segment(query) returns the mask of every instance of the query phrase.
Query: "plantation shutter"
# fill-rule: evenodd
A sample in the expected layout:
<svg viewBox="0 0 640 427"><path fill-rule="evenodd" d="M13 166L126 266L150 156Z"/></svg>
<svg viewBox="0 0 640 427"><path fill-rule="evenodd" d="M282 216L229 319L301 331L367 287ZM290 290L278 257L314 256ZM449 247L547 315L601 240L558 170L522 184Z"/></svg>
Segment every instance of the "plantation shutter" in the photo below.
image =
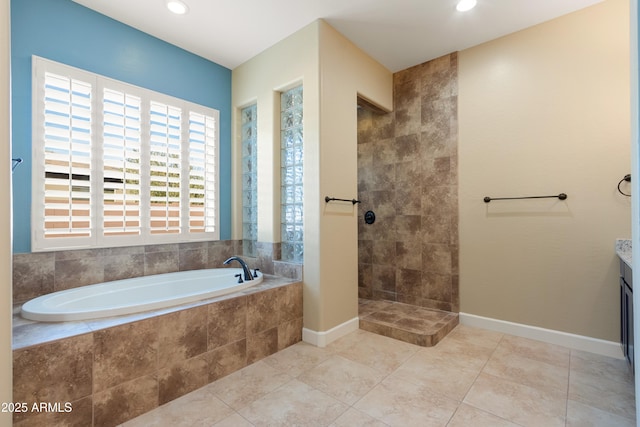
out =
<svg viewBox="0 0 640 427"><path fill-rule="evenodd" d="M180 233L181 161L181 109L153 101L150 104L150 169L151 173L150 182L150 234Z"/></svg>
<svg viewBox="0 0 640 427"><path fill-rule="evenodd" d="M216 123L215 118L194 112L189 112L189 119L189 232L215 232L216 214L216 178L217 174Z"/></svg>
<svg viewBox="0 0 640 427"><path fill-rule="evenodd" d="M109 89L104 89L103 106L104 110L103 135L103 166L104 184L103 188L104 224L104 235L139 235L141 231L141 198L141 101L139 97Z"/></svg>
<svg viewBox="0 0 640 427"><path fill-rule="evenodd" d="M39 184L44 183L43 199L44 213L44 238L76 236L91 237L91 148L92 84L52 73L44 73L44 131L44 175Z"/></svg>
<svg viewBox="0 0 640 427"><path fill-rule="evenodd" d="M33 65L33 116L32 251L213 240L219 239L218 162L219 114L216 110L34 56Z"/></svg>

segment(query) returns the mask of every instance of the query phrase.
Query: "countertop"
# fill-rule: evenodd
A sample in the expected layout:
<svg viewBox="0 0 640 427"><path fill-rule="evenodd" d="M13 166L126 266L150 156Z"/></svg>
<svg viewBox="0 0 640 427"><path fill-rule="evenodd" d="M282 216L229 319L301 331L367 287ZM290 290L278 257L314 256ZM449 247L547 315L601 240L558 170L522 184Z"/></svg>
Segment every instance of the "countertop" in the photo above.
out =
<svg viewBox="0 0 640 427"><path fill-rule="evenodd" d="M632 244L630 239L616 239L615 248L617 254L631 269L632 265Z"/></svg>

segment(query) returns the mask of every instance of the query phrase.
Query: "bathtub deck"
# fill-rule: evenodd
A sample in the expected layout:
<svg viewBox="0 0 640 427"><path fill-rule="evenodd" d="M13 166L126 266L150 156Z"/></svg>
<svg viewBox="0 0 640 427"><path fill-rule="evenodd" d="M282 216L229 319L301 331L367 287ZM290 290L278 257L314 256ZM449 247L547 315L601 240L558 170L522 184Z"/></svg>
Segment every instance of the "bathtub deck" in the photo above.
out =
<svg viewBox="0 0 640 427"><path fill-rule="evenodd" d="M458 323L458 314L415 306L407 304L389 301L359 299L359 307L360 329L375 333L406 342L426 347L434 346L452 330Z"/></svg>
<svg viewBox="0 0 640 427"><path fill-rule="evenodd" d="M298 280L275 276L265 275L263 282L255 286L243 290L239 292L159 309L144 311L144 312L97 319L59 322L40 322L24 319L20 314L21 303L13 304L12 341L12 351L90 333L134 322L209 304L213 302L232 298L238 295L247 295L276 287L285 286L299 281Z"/></svg>

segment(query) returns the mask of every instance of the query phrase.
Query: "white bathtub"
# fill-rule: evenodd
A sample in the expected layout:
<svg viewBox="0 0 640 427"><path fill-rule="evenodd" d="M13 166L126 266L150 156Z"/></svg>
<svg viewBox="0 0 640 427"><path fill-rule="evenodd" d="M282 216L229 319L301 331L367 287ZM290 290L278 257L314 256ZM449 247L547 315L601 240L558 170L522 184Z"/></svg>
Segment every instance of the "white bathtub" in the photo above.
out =
<svg viewBox="0 0 640 427"><path fill-rule="evenodd" d="M259 284L263 279L263 275L259 272L255 279L238 283L238 278L234 276L243 272L241 268L219 268L188 271L146 276L103 283L65 290L44 295L31 300L24 304L21 309L22 317L32 320L50 322L82 320L94 319L134 313L173 306L223 295L241 290Z"/></svg>

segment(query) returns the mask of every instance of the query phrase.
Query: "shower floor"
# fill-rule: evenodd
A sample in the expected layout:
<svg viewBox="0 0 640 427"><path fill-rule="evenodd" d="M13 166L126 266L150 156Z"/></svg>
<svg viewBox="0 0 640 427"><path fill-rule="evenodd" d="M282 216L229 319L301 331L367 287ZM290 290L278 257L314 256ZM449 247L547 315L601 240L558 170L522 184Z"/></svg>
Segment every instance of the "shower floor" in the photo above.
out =
<svg viewBox="0 0 640 427"><path fill-rule="evenodd" d="M401 303L382 300L373 300L359 299L359 327L364 330L406 342L426 347L434 346L452 330L458 323L458 314Z"/></svg>

